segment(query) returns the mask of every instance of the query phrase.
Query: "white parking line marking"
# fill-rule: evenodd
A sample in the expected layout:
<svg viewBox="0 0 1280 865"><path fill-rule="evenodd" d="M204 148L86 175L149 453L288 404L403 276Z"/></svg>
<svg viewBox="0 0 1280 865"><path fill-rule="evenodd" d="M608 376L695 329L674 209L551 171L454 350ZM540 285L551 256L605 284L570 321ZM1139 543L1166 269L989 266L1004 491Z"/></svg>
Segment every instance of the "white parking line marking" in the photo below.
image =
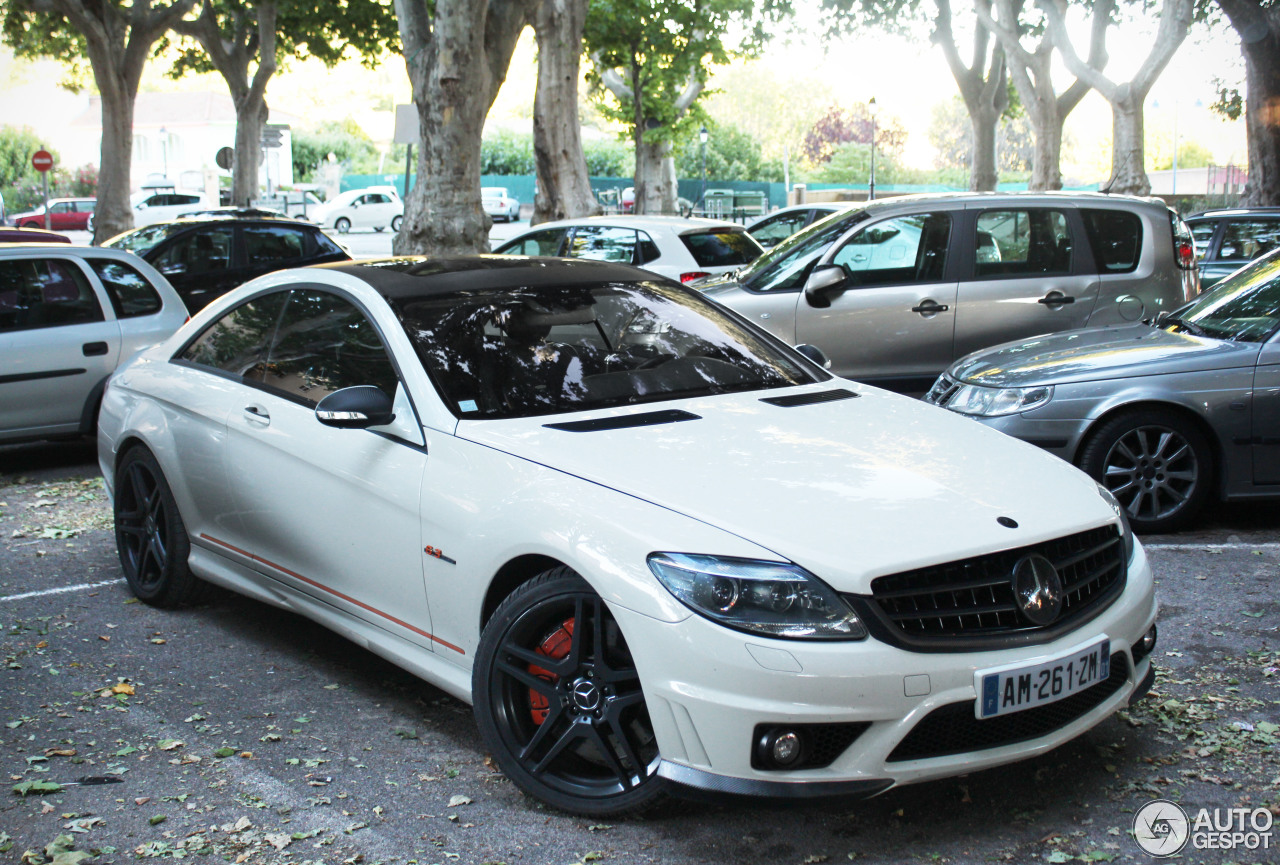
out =
<svg viewBox="0 0 1280 865"><path fill-rule="evenodd" d="M71 592L82 591L126 582L122 577L117 579L109 580L91 584L68 586L26 593L10 596L0 597L0 602L13 601L31 598Z"/></svg>
<svg viewBox="0 0 1280 865"><path fill-rule="evenodd" d="M1143 544L1145 549L1185 551L1238 550L1280 550L1280 542L1264 542L1255 544L1243 543L1196 543L1178 544L1174 543L1166 544Z"/></svg>

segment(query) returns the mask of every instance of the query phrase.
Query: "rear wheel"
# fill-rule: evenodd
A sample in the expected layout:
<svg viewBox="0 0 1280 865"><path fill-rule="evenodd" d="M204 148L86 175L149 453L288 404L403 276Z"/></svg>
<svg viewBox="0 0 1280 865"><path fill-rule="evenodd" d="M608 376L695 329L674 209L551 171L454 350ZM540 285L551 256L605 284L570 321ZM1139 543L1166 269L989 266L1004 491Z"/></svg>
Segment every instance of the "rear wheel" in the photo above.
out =
<svg viewBox="0 0 1280 865"><path fill-rule="evenodd" d="M395 232L399 233L402 223L402 216L395 216L391 222L391 229Z"/></svg>
<svg viewBox="0 0 1280 865"><path fill-rule="evenodd" d="M334 224L335 229L341 234L345 234L349 232L351 228L351 222L348 218L342 217L336 220Z"/></svg>
<svg viewBox="0 0 1280 865"><path fill-rule="evenodd" d="M572 570L562 567L547 571L514 591L497 609L482 634L473 675L474 710L481 733L502 771L527 793L562 810L587 816L606 816L647 810L666 798L666 781L656 774L660 757L637 671L620 629L603 600Z"/></svg>
<svg viewBox="0 0 1280 865"><path fill-rule="evenodd" d="M1161 533L1183 528L1197 514L1211 494L1212 474L1212 454L1209 442L1194 423L1176 412L1157 407L1123 412L1107 421L1092 434L1080 454L1078 465L1113 494L1126 510L1133 529L1140 533Z"/></svg>
<svg viewBox="0 0 1280 865"><path fill-rule="evenodd" d="M174 607L197 600L207 585L193 574L188 567L190 544L186 529L169 486L153 454L139 445L126 453L117 469L114 502L115 530L119 557L129 589L142 601L160 607Z"/></svg>

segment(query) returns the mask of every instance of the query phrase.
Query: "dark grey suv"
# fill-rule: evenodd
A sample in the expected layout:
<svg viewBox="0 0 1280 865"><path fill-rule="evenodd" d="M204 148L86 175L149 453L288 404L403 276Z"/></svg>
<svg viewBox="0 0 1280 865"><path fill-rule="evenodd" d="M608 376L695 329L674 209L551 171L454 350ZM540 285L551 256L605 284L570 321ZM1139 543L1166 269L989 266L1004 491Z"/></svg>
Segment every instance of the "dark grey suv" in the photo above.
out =
<svg viewBox="0 0 1280 865"><path fill-rule="evenodd" d="M1192 238L1185 224L1159 200L1097 194L1061 193L1053 194L963 194L883 199L819 220L727 278L715 276L692 284L792 344L814 344L829 357L835 374L905 392L924 392L955 358L997 343L1090 325L1134 323L1181 305L1199 293Z"/></svg>

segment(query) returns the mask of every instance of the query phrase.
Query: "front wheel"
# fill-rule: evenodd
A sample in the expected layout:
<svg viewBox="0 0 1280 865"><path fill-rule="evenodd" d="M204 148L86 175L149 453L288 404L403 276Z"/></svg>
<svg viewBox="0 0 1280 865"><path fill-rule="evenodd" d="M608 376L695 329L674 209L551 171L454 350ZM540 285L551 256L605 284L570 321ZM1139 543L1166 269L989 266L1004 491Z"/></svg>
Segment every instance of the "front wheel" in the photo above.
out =
<svg viewBox="0 0 1280 865"><path fill-rule="evenodd" d="M656 774L661 759L636 668L620 629L604 602L579 575L564 566L545 572L517 589L500 605L483 631L473 673L474 712L483 738L503 772L526 793L566 812L598 817L648 810L666 797L666 781Z"/></svg>
<svg viewBox="0 0 1280 865"><path fill-rule="evenodd" d="M1204 435L1192 422L1175 412L1157 408L1126 411L1107 421L1090 436L1078 459L1078 466L1108 489L1126 510L1133 529L1140 533L1159 533L1177 530L1192 520L1210 495L1213 471L1211 446Z"/></svg>
<svg viewBox="0 0 1280 865"><path fill-rule="evenodd" d="M174 607L197 600L206 585L188 567L190 544L185 526L170 488L154 455L139 445L126 453L118 467L114 511L115 531L119 557L127 583L135 596L146 603L160 607Z"/></svg>
<svg viewBox="0 0 1280 865"><path fill-rule="evenodd" d="M334 226L337 231L341 234L345 234L349 232L351 228L351 222L348 218L342 217L335 221Z"/></svg>

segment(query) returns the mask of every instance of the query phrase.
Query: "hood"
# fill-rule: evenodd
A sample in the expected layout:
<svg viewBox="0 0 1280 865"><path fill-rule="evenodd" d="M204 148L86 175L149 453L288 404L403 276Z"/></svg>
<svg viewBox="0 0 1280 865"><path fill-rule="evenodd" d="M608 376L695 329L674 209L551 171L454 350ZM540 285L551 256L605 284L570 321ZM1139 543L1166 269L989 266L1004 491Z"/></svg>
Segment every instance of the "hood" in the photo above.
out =
<svg viewBox="0 0 1280 865"><path fill-rule="evenodd" d="M839 380L800 388L710 397L567 415L500 421L462 421L456 435L594 482L733 533L815 573L839 591L866 593L873 577L1036 542L1115 521L1091 479L1063 461L954 413L869 387ZM691 412L697 419L582 432L550 428L544 424L645 415L675 409ZM761 398L838 389L853 391L858 397L788 408L764 402ZM1020 528L1010 529L997 523L998 516L1016 519ZM716 555L720 550L665 550Z"/></svg>
<svg viewBox="0 0 1280 865"><path fill-rule="evenodd" d="M948 373L954 378L969 383L1005 387L1046 385L1182 372L1237 368L1255 364L1261 344L1228 341L1171 332L1141 324L1115 328L1095 328L1064 332L998 346L971 354L953 364Z"/></svg>
<svg viewBox="0 0 1280 865"><path fill-rule="evenodd" d="M711 297L715 297L734 292L742 287L734 278L739 268L735 267L727 269L723 272L704 277L694 280L687 284L691 288L698 290Z"/></svg>

